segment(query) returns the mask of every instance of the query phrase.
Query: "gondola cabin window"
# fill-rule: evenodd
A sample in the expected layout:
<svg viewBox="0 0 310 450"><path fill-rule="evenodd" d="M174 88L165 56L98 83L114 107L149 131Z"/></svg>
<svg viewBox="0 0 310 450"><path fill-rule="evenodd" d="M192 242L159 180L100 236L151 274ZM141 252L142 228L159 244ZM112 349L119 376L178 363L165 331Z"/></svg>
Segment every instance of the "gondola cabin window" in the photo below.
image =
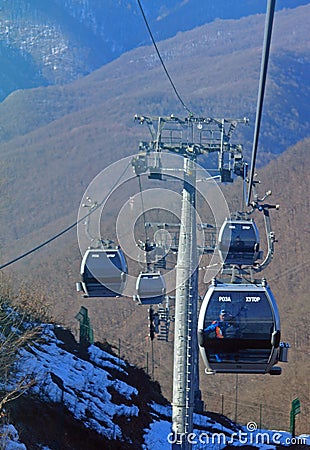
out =
<svg viewBox="0 0 310 450"><path fill-rule="evenodd" d="M276 303L269 287L250 285L220 285L216 286L210 286L204 299L200 310L198 328L198 336L201 354L207 368L216 372L265 373L276 363L280 336L280 321Z"/></svg>

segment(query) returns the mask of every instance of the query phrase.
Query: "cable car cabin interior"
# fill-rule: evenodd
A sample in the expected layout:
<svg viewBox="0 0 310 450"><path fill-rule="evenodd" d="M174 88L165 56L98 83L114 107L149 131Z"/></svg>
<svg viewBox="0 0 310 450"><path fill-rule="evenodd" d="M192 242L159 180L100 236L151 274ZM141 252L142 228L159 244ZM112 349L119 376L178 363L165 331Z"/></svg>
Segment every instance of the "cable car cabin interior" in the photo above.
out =
<svg viewBox="0 0 310 450"><path fill-rule="evenodd" d="M252 266L260 256L259 251L259 235L257 227L253 221L245 220L236 220L226 219L219 233L219 253L224 264L231 265L243 265Z"/></svg>
<svg viewBox="0 0 310 450"><path fill-rule="evenodd" d="M260 285L234 285L223 284L216 286L210 286L202 304L199 317L198 330L199 348L206 367L206 372L233 373L281 373L272 367L278 362L280 338L280 320L275 300L269 287Z"/></svg>
<svg viewBox="0 0 310 450"><path fill-rule="evenodd" d="M112 297L121 296L126 282L127 266L123 251L119 248L113 249L88 249L85 254L82 260L80 273L82 278L81 287L85 297Z"/></svg>
<svg viewBox="0 0 310 450"><path fill-rule="evenodd" d="M135 299L141 304L146 305L154 304L158 304L163 302L165 298L166 288L164 277L158 271L153 273L140 273L137 279L136 284L136 294Z"/></svg>

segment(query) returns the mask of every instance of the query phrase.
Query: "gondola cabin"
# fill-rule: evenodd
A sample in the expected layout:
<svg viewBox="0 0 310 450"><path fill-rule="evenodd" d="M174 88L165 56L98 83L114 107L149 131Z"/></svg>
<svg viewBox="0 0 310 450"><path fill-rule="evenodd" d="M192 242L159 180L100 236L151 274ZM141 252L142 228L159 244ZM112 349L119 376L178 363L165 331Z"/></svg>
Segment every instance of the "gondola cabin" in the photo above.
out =
<svg viewBox="0 0 310 450"><path fill-rule="evenodd" d="M136 284L136 293L135 300L142 305L159 304L163 302L165 298L166 291L166 287L164 278L160 272L156 272L152 273L144 272L146 273L140 273L137 279Z"/></svg>
<svg viewBox="0 0 310 450"><path fill-rule="evenodd" d="M127 273L127 265L125 257L121 249L119 248L112 249L88 249L85 254L82 260L80 272L82 281L77 284L77 290L83 292L85 297L112 297L121 296L125 285Z"/></svg>
<svg viewBox="0 0 310 450"><path fill-rule="evenodd" d="M280 320L275 299L269 287L264 285L247 285L219 284L210 286L203 300L199 316L198 327L198 337L200 352L208 373L262 373L281 374L281 368L273 366L279 361L280 347Z"/></svg>
<svg viewBox="0 0 310 450"><path fill-rule="evenodd" d="M220 230L218 240L218 249L223 263L227 265L252 266L260 256L259 247L259 233L256 224L251 220L236 220L226 219L223 224Z"/></svg>

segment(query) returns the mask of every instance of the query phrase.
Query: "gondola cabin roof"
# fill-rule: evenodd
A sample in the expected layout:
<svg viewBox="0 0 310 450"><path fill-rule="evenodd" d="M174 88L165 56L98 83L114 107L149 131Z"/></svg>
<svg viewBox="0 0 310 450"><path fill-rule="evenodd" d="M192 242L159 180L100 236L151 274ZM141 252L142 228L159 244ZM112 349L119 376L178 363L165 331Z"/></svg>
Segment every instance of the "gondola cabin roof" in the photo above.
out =
<svg viewBox="0 0 310 450"><path fill-rule="evenodd" d="M127 270L127 265L125 257L121 249L119 248L115 248L113 249L88 249L82 259L80 272L82 281L81 282L82 290L86 297L114 297L122 295L122 292L125 286Z"/></svg>
<svg viewBox="0 0 310 450"><path fill-rule="evenodd" d="M163 302L165 298L166 286L164 278L160 272L145 272L139 274L136 283L136 300L141 304L158 304Z"/></svg>
<svg viewBox="0 0 310 450"><path fill-rule="evenodd" d="M278 361L280 338L280 319L275 299L269 287L270 286L249 284L220 284L210 286L203 300L199 315L198 328L198 336L200 352L206 367L206 372L229 373L278 373L273 367Z"/></svg>
<svg viewBox="0 0 310 450"><path fill-rule="evenodd" d="M253 220L238 220L226 219L223 224L220 230L218 240L218 249L223 263L227 265L252 266L259 257L259 241L260 243L258 228Z"/></svg>

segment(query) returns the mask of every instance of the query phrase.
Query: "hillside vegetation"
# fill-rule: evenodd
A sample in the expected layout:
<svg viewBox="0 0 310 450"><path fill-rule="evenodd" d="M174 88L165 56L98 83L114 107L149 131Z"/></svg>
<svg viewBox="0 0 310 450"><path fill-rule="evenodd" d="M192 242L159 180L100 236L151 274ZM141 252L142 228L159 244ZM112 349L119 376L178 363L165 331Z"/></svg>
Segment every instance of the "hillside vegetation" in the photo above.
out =
<svg viewBox="0 0 310 450"><path fill-rule="evenodd" d="M40 86L65 84L88 74L125 52L149 42L149 36L136 0L106 1L96 0L49 0L49 2L39 2L35 0L12 0L1 4L0 46L0 64L3 69L0 74L0 101L16 89L27 89ZM178 32L188 30L218 18L238 18L252 14L265 13L265 4L259 0L252 0L239 5L233 4L228 0L218 0L207 5L202 4L199 0L163 0L156 2L145 0L144 6L155 37L162 40L175 35ZM306 4L308 0L283 0L276 5L278 9L291 8Z"/></svg>
<svg viewBox="0 0 310 450"><path fill-rule="evenodd" d="M73 84L15 92L0 104L1 204L1 261L5 262L45 240L76 220L77 212L85 189L98 172L119 159L137 152L139 140L148 140L147 128L134 126L132 120L135 113L160 115L173 113L183 116L184 112L170 90L153 48L145 47L126 54L115 61ZM298 395L302 404L302 412L298 420L298 432L309 432L309 317L307 275L309 240L308 228L309 200L306 194L309 189L309 84L307 78L309 71L308 17L310 10L310 5L276 13L270 69L259 150L259 175L262 191L273 189L272 201L281 205L281 210L272 213L273 227L279 241L273 262L265 275L271 285L280 308L283 333L283 339L291 343L290 362L284 366L282 377L215 376L206 378L201 370L201 388L207 409L220 412L222 395L224 399L224 413L245 423L252 419L258 422L261 404L263 426L288 428L290 401ZM175 82L191 109L199 115L210 116L251 117L251 126L236 133L235 142L245 142L246 154L250 154L259 73L264 17L259 15L234 21L217 21L160 43L160 49ZM97 340L106 339L130 362L146 368L160 382L165 396L171 400L172 360L172 333L169 343L155 341L153 351L148 337L147 308L138 306L130 299L85 300L75 293L75 283L78 279L80 257L75 231L73 230L39 251L6 269L6 274L11 277L13 287L23 280L38 291L57 320L77 332L76 315L81 305L88 306ZM232 210L240 206L240 186L236 185L224 190ZM113 235L114 225L112 215L104 227ZM206 287L201 281L200 294L204 294ZM236 403L236 384L239 396Z"/></svg>
<svg viewBox="0 0 310 450"><path fill-rule="evenodd" d="M73 219L86 186L99 171L120 158L137 152L139 140L149 140L147 129L133 125L134 113L154 115L173 114L184 116L184 112L177 101L152 48L148 47L133 51L73 84L15 92L0 104L0 151L2 166L1 203L5 211L0 220L6 232L3 254L8 256L14 240L23 238L23 245L27 243L26 236L44 229L58 220L67 223ZM219 21L176 36L160 44L161 53L178 88L188 106L198 115L213 116L250 117L250 127L239 127L234 141L244 143L246 155L250 153L254 122L264 21L263 14L234 21ZM278 154L307 135L309 127L309 85L306 77L309 72L309 49L307 37L307 16L310 5L277 13L276 17L258 161L261 166Z"/></svg>

